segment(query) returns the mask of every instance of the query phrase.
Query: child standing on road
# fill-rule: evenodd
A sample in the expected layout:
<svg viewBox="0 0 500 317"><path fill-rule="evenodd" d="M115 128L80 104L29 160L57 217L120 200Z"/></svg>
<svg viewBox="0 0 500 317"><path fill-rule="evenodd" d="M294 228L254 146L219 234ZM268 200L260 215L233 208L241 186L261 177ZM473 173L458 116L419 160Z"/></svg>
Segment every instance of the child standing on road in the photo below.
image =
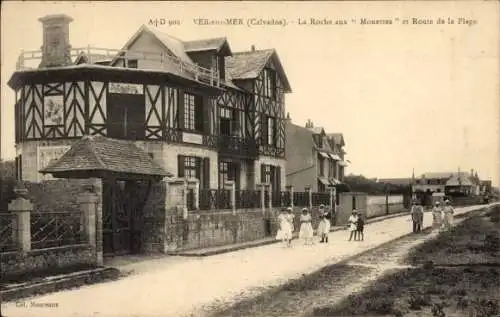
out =
<svg viewBox="0 0 500 317"><path fill-rule="evenodd" d="M320 243L328 243L328 233L329 235L331 225L329 220L326 215L321 215L320 218L320 220L317 231L319 237L320 235L321 239Z"/></svg>
<svg viewBox="0 0 500 317"><path fill-rule="evenodd" d="M364 217L361 213L358 215L357 226L357 236L358 242L361 238L361 241L364 241ZM356 241L356 236L355 239Z"/></svg>
<svg viewBox="0 0 500 317"><path fill-rule="evenodd" d="M288 210L283 210L278 217L279 227L276 238L277 240L281 240L283 244L287 243L287 247L291 245L292 233L292 225L290 221L289 216Z"/></svg>
<svg viewBox="0 0 500 317"><path fill-rule="evenodd" d="M354 238L356 238L357 226L358 219L357 212L355 209L353 209L352 214L349 218L348 221L350 234L349 241L350 241Z"/></svg>

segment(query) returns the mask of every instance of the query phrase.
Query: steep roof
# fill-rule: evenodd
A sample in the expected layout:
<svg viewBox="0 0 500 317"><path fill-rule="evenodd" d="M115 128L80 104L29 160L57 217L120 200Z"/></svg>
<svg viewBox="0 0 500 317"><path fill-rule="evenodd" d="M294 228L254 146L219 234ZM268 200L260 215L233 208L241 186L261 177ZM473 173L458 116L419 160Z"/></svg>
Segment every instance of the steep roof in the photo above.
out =
<svg viewBox="0 0 500 317"><path fill-rule="evenodd" d="M120 140L108 138L101 136L84 136L79 140L59 159L40 171L42 173L65 173L78 172L83 173L109 172L121 174L143 175L156 176L173 176L173 174L167 172L144 151L137 146L131 141Z"/></svg>
<svg viewBox="0 0 500 317"><path fill-rule="evenodd" d="M218 51L223 48L224 45L230 46L227 41L227 38L223 37L218 37L220 38L203 39L188 41L184 41L184 50L189 53L190 52L209 51L213 50Z"/></svg>
<svg viewBox="0 0 500 317"><path fill-rule="evenodd" d="M336 144L340 144L342 146L346 145L345 144L344 138L342 133L328 133L327 136L328 137L333 139L335 143Z"/></svg>
<svg viewBox="0 0 500 317"><path fill-rule="evenodd" d="M190 57L187 54L184 48L184 43L179 39L170 35L148 27L146 25L142 25L139 29L126 43L121 50L124 51L128 49L143 33L148 33L155 37L164 47L168 51L184 62L194 64Z"/></svg>
<svg viewBox="0 0 500 317"><path fill-rule="evenodd" d="M459 173L455 174L446 182L446 186L472 186L473 184L468 174L459 176L458 174Z"/></svg>
<svg viewBox="0 0 500 317"><path fill-rule="evenodd" d="M324 128L322 127L313 127L311 128L307 128L314 134L323 134L324 132Z"/></svg>
<svg viewBox="0 0 500 317"><path fill-rule="evenodd" d="M285 92L291 92L291 88L290 85L278 56L274 49L267 49L265 50L260 50L241 52L233 53L233 55L226 58L226 69L231 79L236 80L253 79L257 78L267 64L272 59L273 62L284 86Z"/></svg>
<svg viewBox="0 0 500 317"><path fill-rule="evenodd" d="M450 178L454 175L459 174L456 172L428 172L421 175L421 178L430 179L448 179ZM462 176L466 176L467 174L466 172L462 172L460 173Z"/></svg>

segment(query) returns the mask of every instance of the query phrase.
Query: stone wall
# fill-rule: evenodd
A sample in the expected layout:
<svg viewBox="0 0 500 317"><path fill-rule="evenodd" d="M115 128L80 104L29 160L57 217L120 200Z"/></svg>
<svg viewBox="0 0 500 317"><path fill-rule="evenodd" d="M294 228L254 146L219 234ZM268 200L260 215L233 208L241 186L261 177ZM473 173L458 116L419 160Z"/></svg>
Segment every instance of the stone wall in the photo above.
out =
<svg viewBox="0 0 500 317"><path fill-rule="evenodd" d="M95 254L89 245L76 245L37 250L32 250L25 253L21 252L12 252L0 253L0 260L2 271L2 279L9 280L16 280L20 278L26 279L26 276L33 277L46 274L56 274L61 272L86 268L96 267L96 261Z"/></svg>
<svg viewBox="0 0 500 317"><path fill-rule="evenodd" d="M84 186L89 185L97 186L96 181L91 179L56 179L54 180L47 180L39 183L33 182L25 182L25 185L28 190L28 196L34 205L34 211L79 211L78 197L83 191ZM98 195L101 195L100 190Z"/></svg>
<svg viewBox="0 0 500 317"><path fill-rule="evenodd" d="M409 211L404 205L403 203L395 203L391 204L372 204L368 206L367 211L366 217L369 218L377 217L382 216L388 214L392 214L407 211Z"/></svg>

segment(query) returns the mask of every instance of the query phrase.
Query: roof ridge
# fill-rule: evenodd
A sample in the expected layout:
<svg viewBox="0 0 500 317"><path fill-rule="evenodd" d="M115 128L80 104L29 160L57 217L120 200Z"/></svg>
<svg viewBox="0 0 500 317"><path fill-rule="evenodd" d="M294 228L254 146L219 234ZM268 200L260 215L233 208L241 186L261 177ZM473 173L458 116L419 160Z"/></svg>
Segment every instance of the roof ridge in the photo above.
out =
<svg viewBox="0 0 500 317"><path fill-rule="evenodd" d="M87 136L87 138L83 139L86 144L89 151L94 157L99 165L103 168L107 167L106 166L99 156L97 154L94 146L93 146L91 141L99 138L99 136ZM105 138L103 137L101 136L101 138Z"/></svg>
<svg viewBox="0 0 500 317"><path fill-rule="evenodd" d="M277 51L273 48L270 48L268 49L253 50L245 51L233 52L233 55L252 54L253 53L269 52L273 52Z"/></svg>

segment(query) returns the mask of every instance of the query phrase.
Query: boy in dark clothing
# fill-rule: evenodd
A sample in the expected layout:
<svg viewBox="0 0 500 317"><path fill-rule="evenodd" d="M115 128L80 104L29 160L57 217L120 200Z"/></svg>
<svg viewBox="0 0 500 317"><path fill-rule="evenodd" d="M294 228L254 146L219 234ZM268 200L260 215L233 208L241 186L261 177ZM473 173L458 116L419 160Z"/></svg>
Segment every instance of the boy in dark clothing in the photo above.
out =
<svg viewBox="0 0 500 317"><path fill-rule="evenodd" d="M361 237L361 241L364 241L364 218L362 214L360 213L358 216L357 225L357 229L356 231L358 240L358 242Z"/></svg>

